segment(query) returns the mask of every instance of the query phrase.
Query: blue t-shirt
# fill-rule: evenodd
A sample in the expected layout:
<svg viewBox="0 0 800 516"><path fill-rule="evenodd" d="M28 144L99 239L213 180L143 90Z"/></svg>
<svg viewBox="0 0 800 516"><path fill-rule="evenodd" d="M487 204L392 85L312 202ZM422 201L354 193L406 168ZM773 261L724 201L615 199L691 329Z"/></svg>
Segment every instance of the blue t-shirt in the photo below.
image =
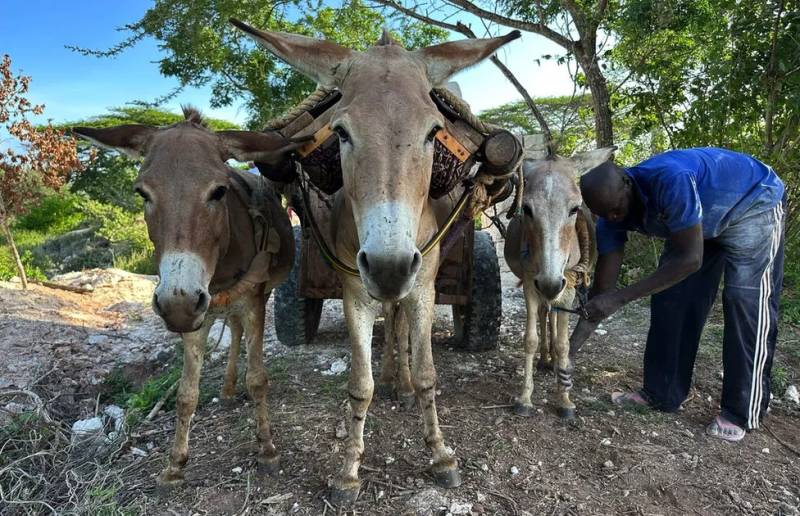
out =
<svg viewBox="0 0 800 516"><path fill-rule="evenodd" d="M631 214L626 220L616 223L600 218L597 225L597 239L599 255L621 248L627 240L627 231L631 230L662 238L668 238L671 234L701 223L705 240L715 238L730 224L745 215L755 214L771 208L781 201L784 194L784 184L770 167L749 155L717 148L695 148L669 151L655 156L625 171L632 179L644 206L642 218L636 221Z"/></svg>

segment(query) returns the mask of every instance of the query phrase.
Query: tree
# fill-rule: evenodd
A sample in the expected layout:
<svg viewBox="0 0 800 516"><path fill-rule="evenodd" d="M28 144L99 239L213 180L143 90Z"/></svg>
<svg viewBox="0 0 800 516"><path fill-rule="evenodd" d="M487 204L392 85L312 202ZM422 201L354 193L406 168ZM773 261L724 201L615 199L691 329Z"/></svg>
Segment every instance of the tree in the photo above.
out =
<svg viewBox="0 0 800 516"><path fill-rule="evenodd" d="M608 50L605 43L597 38L606 32L606 25L618 3L605 0L503 0L498 2L461 0L444 0L447 6L476 16L485 23L491 23L540 35L562 47L566 53L560 60L575 59L583 72L579 79L590 89L594 114L596 145L602 147L611 145L614 141L613 125L611 107L611 94L603 71L606 66L605 59ZM453 12L442 9L441 2L430 1L415 2L411 7L399 0L375 0L378 4L392 8L405 15L417 18L424 17L436 23L452 17Z"/></svg>
<svg viewBox="0 0 800 516"><path fill-rule="evenodd" d="M767 0L760 2L739 2L732 0L671 0L664 2L629 0L619 12L612 25L620 40L611 54L613 60L630 71L631 79L619 93L628 97L642 132L658 125L665 130L673 147L712 145L731 148L752 154L773 166L783 178L794 198L800 166L800 0Z"/></svg>
<svg viewBox="0 0 800 516"><path fill-rule="evenodd" d="M22 283L23 288L27 288L27 277L10 229L10 218L24 213L49 189L59 188L71 172L80 168L75 141L50 125L38 129L29 121L28 116L43 114L44 105L33 105L26 97L29 88L30 76L15 75L11 68L11 57L4 54L0 67L0 124L12 138L12 144L0 150L0 227L11 248Z"/></svg>
<svg viewBox="0 0 800 516"><path fill-rule="evenodd" d="M298 103L315 88L312 82L268 53L256 48L252 42L229 24L228 19L234 17L245 20L259 28L296 33L329 39L354 49L363 50L379 39L385 20L380 13L368 7L360 0L346 0L339 9L325 5L321 1L303 0L244 0L233 2L214 0L157 0L141 19L124 27L130 35L118 45L106 50L73 49L87 55L106 57L114 56L137 44L144 37L154 37L167 55L159 62L162 75L178 78L182 87L212 85L211 107L227 106L242 98L249 115L248 127L259 130L270 119ZM398 27L400 41L409 48L420 47L444 39L445 31L420 23L404 23ZM178 94L178 89L167 96Z"/></svg>

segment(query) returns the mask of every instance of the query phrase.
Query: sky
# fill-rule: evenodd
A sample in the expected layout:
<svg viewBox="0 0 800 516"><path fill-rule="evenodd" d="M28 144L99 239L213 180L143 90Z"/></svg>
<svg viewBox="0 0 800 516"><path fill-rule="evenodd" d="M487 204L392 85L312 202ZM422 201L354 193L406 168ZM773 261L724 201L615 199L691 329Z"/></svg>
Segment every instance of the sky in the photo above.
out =
<svg viewBox="0 0 800 516"><path fill-rule="evenodd" d="M64 47L68 45L97 49L106 49L125 38L126 33L118 31L118 27L137 21L153 2L144 0L82 0L74 3L57 0L0 0L0 54L8 53L11 57L13 70L31 76L30 98L33 102L45 104L45 113L40 122L50 119L57 123L77 120L104 113L108 109L135 100L152 100L170 91L179 84L177 79L160 76L157 62L163 54L154 39L146 39L116 58L99 58L80 55ZM534 60L545 54L561 54L561 49L538 35L523 32L523 37L507 45L498 55L515 74L533 96L548 96L572 93L572 83L566 68L547 61L538 66ZM521 98L516 90L488 60L455 76L465 98L476 112ZM246 118L246 112L237 105L214 110L209 105L210 92L208 88L187 88L174 100L163 106L178 113L180 104L193 104L208 115L242 124ZM455 35L450 39L459 39L461 35Z"/></svg>

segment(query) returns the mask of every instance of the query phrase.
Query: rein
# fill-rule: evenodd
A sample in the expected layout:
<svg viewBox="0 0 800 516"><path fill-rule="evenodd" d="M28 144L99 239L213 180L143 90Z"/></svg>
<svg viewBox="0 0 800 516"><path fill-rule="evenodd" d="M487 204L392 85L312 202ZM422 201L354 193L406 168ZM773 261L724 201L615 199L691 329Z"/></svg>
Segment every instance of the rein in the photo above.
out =
<svg viewBox="0 0 800 516"><path fill-rule="evenodd" d="M361 276L359 270L347 264L335 255L328 246L321 233L311 210L307 187L301 170L299 185L301 192L304 214L308 221L313 236L323 256L336 271L355 277ZM474 188L474 183L470 182L465 185L465 189L457 203L444 223L420 251L422 257L428 255L441 241L448 233L469 202Z"/></svg>

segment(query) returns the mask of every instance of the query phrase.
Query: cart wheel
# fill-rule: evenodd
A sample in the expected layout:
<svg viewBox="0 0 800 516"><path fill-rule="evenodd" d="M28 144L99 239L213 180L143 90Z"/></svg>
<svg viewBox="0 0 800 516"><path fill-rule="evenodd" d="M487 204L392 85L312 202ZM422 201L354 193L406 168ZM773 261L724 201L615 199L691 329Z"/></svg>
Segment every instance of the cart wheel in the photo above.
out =
<svg viewBox="0 0 800 516"><path fill-rule="evenodd" d="M485 351L497 348L502 312L502 295L498 257L491 236L485 231L476 231L474 236L472 284L470 305L452 305L455 339L458 347L467 351Z"/></svg>
<svg viewBox="0 0 800 516"><path fill-rule="evenodd" d="M302 229L298 226L294 226L295 248L295 260L288 278L275 290L274 309L274 322L277 337L282 344L289 346L294 346L311 343L316 335L319 326L324 299L309 299L298 297L297 291L300 269L300 263L302 238Z"/></svg>

